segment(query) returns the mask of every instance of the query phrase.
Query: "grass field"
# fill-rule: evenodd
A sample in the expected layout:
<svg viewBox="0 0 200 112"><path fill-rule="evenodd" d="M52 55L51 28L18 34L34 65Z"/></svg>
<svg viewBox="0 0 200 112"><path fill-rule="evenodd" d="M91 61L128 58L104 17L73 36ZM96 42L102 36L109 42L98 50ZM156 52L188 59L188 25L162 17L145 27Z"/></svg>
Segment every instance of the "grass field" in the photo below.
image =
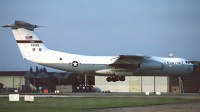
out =
<svg viewBox="0 0 200 112"><path fill-rule="evenodd" d="M36 97L34 102L30 103L25 103L21 97L19 102L10 102L8 101L8 97L1 97L0 100L0 112L91 112L95 111L90 109L102 108L121 107L144 105L155 105L159 104L176 103L191 102L195 100L184 99L174 98L158 98L138 97L93 97L95 98L88 97L90 98L85 97L79 98L81 97L66 97L62 98L60 97L56 98L54 97L40 98Z"/></svg>

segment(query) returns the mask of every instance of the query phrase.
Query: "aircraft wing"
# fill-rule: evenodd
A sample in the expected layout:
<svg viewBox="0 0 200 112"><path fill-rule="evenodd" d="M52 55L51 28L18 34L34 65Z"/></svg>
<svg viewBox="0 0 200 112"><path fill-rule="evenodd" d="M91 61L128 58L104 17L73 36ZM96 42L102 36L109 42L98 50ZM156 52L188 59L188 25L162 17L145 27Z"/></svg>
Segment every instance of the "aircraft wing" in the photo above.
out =
<svg viewBox="0 0 200 112"><path fill-rule="evenodd" d="M143 63L156 62L156 63L158 62L154 60L150 57L152 56L142 55L121 55L117 57L116 57L114 62L108 65L122 68L137 68L138 66L138 64Z"/></svg>

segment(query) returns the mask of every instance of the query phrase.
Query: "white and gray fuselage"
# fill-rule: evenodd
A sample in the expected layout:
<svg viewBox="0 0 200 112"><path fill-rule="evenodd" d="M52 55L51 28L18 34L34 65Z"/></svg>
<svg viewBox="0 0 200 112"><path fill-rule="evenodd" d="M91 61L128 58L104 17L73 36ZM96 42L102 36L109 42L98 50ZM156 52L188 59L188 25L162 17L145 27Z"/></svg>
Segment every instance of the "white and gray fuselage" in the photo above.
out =
<svg viewBox="0 0 200 112"><path fill-rule="evenodd" d="M34 29L40 26L30 24L22 21L15 21L14 24L2 26L3 27L7 27L11 28L19 48L24 59L46 66L57 69L72 72L83 74L91 75L106 76L112 77L113 76L122 76L122 80L124 80L123 76L181 76L191 74L193 71L193 64L187 60L182 58L165 58L138 54L134 55L130 55L108 56L89 56L73 54L56 51L48 49L33 31Z"/></svg>
<svg viewBox="0 0 200 112"><path fill-rule="evenodd" d="M138 66L139 62L135 64L135 66L130 65L126 65L127 67L122 66L122 68L114 66L112 66L112 63L114 63L118 56L91 56L79 55L71 54L55 51L49 50L51 51L47 51L44 55L41 55L33 57L28 57L27 60L38 63L39 64L53 68L55 68L61 70L74 72L82 74L94 75L103 76L179 76L191 74L193 70L193 64L188 61L188 60L181 58L165 58L152 56L148 58L150 58L154 60L163 64L162 67L148 68L139 68Z"/></svg>

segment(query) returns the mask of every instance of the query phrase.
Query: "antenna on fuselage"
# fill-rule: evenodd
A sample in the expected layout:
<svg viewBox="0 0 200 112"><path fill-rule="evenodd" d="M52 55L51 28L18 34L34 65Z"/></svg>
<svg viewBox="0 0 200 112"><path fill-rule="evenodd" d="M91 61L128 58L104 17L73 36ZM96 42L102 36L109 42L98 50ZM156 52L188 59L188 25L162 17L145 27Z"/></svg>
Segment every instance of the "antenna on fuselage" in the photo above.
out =
<svg viewBox="0 0 200 112"><path fill-rule="evenodd" d="M173 54L171 52L169 55L170 58L173 58Z"/></svg>

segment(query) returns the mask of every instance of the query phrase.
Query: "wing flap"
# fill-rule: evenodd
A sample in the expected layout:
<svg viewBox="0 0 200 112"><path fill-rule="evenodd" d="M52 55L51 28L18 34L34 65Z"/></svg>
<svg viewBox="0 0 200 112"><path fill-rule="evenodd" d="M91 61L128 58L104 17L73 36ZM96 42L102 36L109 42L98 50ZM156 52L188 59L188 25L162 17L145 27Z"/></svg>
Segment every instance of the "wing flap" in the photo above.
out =
<svg viewBox="0 0 200 112"><path fill-rule="evenodd" d="M151 59L151 56L143 55L120 55L120 56L116 58L116 60L112 63L108 65L112 66L115 66L117 68L138 68L138 65L141 63L156 62L155 60Z"/></svg>
<svg viewBox="0 0 200 112"><path fill-rule="evenodd" d="M153 61L150 56L142 55L121 55L114 61L115 62L111 64L137 64L147 62L152 62Z"/></svg>

